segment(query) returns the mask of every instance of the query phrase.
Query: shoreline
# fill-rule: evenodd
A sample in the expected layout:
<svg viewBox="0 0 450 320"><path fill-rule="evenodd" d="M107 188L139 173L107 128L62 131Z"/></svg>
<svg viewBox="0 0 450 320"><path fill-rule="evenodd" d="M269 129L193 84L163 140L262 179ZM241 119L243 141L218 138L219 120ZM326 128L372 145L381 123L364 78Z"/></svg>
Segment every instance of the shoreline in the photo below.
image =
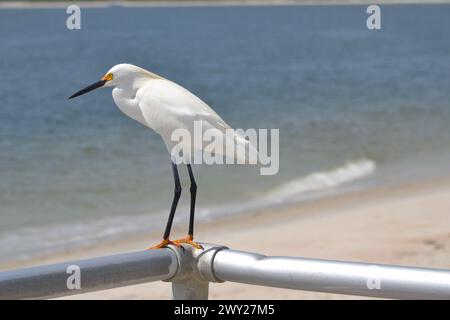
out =
<svg viewBox="0 0 450 320"><path fill-rule="evenodd" d="M268 255L302 256L320 259L330 259L406 265L421 267L450 269L450 255L446 250L450 245L450 177L443 177L413 183L356 191L279 208L258 210L241 216L224 217L213 221L199 223L196 228L196 241L223 244L237 250L250 251ZM12 262L0 265L1 270L87 258L129 251L141 250L159 241L159 233L145 235L137 235L131 238L78 249L18 262ZM262 291L260 287L231 283L211 285L211 299L228 299L232 297L237 299L274 297L282 299L349 298L345 296L282 289L267 288ZM84 294L65 298L74 299L82 298L93 299L168 299L170 295L170 283L160 282ZM177 227L173 233L174 238L184 236L184 228Z"/></svg>
<svg viewBox="0 0 450 320"><path fill-rule="evenodd" d="M225 218L197 226L197 240L224 245L234 249L270 255L299 256L326 259L343 260L450 269L450 255L445 248L450 248L450 221L448 217L450 210L450 176L420 182L353 192L272 210L260 210L243 217ZM314 299L357 298L348 296L271 288L264 288L227 282L223 284L211 284L210 299L271 299ZM170 298L170 283L160 282L68 297L70 299L166 299ZM157 241L158 237L153 239L138 237L128 243L117 243L111 247L102 249L105 254L114 249L129 250L137 250ZM184 234L178 229L173 231L176 237ZM87 254L94 256L98 251L94 249Z"/></svg>
<svg viewBox="0 0 450 320"><path fill-rule="evenodd" d="M343 1L335 0L269 0L246 0L242 1L236 0L198 0L178 1L180 0L158 1L153 0L147 1L91 1L83 0L81 1L38 1L34 2L28 1L0 1L0 9L50 9L65 8L72 4L76 4L83 8L135 7L200 7L205 6L209 7L232 6L280 6L303 5L370 5L374 2L363 0L347 0ZM450 0L434 0L430 1L418 0L381 0L376 3L378 5L406 5L421 4L426 5L449 4Z"/></svg>

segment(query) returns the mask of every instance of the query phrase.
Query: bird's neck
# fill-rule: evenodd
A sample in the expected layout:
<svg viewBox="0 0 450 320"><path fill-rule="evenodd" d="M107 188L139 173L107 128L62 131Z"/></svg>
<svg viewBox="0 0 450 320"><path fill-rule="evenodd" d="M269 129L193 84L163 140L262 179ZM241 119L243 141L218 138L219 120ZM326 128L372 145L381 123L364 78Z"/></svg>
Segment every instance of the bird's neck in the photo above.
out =
<svg viewBox="0 0 450 320"><path fill-rule="evenodd" d="M134 99L138 90L138 89L142 87L145 81L149 81L148 80L147 78L143 79L136 79L132 82L120 83L116 85L114 90L117 95L125 99Z"/></svg>
<svg viewBox="0 0 450 320"><path fill-rule="evenodd" d="M147 125L145 121L139 108L139 102L136 98L137 88L136 90L123 88L124 87L115 87L112 92L113 99L116 104L121 111L131 118L143 124L143 125Z"/></svg>
<svg viewBox="0 0 450 320"><path fill-rule="evenodd" d="M138 88L120 86L116 86L113 90L113 95L119 97L123 99L134 99L136 95L137 89Z"/></svg>

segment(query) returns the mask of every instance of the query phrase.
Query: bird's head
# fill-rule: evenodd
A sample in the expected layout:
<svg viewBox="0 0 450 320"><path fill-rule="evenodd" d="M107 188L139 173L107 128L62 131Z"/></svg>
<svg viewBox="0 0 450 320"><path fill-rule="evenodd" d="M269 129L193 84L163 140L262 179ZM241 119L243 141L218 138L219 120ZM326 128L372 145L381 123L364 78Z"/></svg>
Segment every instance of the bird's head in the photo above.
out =
<svg viewBox="0 0 450 320"><path fill-rule="evenodd" d="M137 66L130 64L118 64L113 67L109 70L106 73L100 80L92 84L70 96L69 99L71 99L89 92L95 89L103 87L114 87L118 86L125 87L134 87L144 80L159 78L159 76Z"/></svg>

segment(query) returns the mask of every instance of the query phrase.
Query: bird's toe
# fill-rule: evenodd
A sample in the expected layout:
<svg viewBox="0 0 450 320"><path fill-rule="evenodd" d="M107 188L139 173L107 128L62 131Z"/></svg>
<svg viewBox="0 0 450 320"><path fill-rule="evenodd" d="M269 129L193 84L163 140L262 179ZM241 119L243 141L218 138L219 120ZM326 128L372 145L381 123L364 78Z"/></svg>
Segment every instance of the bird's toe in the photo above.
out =
<svg viewBox="0 0 450 320"><path fill-rule="evenodd" d="M196 248L197 249L203 249L203 247L198 243L193 241L193 237L192 236L188 236L186 237L181 239L175 240L174 239L174 243L179 244L179 245L183 243L188 244Z"/></svg>
<svg viewBox="0 0 450 320"><path fill-rule="evenodd" d="M154 246L147 248L147 250L159 249L167 247L169 245L173 245L179 248L182 246L178 243L174 241L172 241L168 239L163 239L160 243Z"/></svg>

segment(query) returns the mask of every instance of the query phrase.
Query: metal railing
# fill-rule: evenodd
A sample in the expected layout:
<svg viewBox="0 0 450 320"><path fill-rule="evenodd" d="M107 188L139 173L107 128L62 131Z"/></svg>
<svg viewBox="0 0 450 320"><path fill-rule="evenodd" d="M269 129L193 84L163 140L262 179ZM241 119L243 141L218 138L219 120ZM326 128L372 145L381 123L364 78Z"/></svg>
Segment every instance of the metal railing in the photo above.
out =
<svg viewBox="0 0 450 320"><path fill-rule="evenodd" d="M177 299L208 299L209 282L222 282L227 281L266 286L301 290L373 297L404 299L450 299L450 271L446 270L419 268L303 258L283 257L269 257L253 253L231 250L225 247L211 244L203 244L205 250L198 250L188 246L181 249L174 247L157 250L150 250L29 268L0 272L0 299L38 299L58 297L155 281L168 281L172 283L172 298Z"/></svg>

